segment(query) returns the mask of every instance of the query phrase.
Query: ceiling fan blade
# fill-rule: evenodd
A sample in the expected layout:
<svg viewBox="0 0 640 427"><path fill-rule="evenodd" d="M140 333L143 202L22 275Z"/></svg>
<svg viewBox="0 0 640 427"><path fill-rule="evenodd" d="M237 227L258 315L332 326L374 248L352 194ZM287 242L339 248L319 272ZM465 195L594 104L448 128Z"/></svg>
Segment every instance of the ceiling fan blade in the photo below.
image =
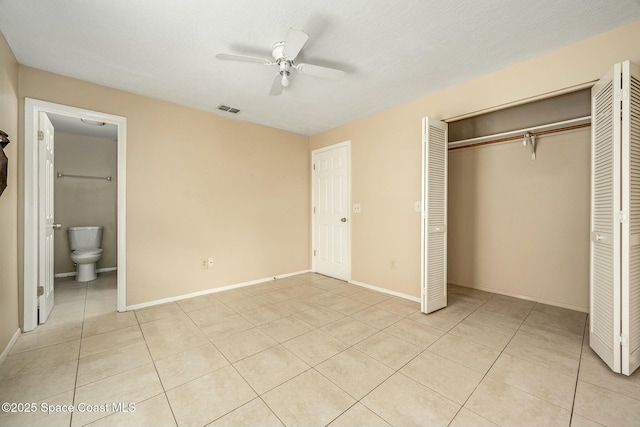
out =
<svg viewBox="0 0 640 427"><path fill-rule="evenodd" d="M270 60L262 58L238 55L218 53L216 56L217 59L233 61L253 63L257 63L265 65L270 65L275 64Z"/></svg>
<svg viewBox="0 0 640 427"><path fill-rule="evenodd" d="M298 72L319 77L331 79L339 79L344 76L344 71L331 68L323 67L315 65L301 63L294 66Z"/></svg>
<svg viewBox="0 0 640 427"><path fill-rule="evenodd" d="M280 74L276 74L270 91L270 95L272 96L276 96L280 95L283 91L282 80L282 78Z"/></svg>
<svg viewBox="0 0 640 427"><path fill-rule="evenodd" d="M299 29L291 27L285 40L284 49L284 56L292 60L295 59L308 39L308 35L303 31Z"/></svg>

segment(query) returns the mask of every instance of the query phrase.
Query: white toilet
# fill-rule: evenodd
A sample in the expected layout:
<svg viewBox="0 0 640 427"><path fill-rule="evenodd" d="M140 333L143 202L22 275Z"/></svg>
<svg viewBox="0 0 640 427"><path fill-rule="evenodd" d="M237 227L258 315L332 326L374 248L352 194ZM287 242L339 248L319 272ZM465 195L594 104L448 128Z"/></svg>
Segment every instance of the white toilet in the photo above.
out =
<svg viewBox="0 0 640 427"><path fill-rule="evenodd" d="M103 226L82 226L78 227L69 227L68 232L71 252L70 258L77 266L76 282L85 282L95 280L97 276L96 271L96 264L102 254L103 250L101 247L103 230Z"/></svg>

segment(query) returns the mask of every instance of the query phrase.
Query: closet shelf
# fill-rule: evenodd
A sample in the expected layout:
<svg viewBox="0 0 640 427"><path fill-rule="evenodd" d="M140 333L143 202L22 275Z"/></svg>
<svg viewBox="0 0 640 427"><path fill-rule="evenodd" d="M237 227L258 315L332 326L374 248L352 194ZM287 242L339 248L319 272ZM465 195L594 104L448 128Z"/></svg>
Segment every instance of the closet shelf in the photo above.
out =
<svg viewBox="0 0 640 427"><path fill-rule="evenodd" d="M448 149L453 150L491 144L498 143L522 140L524 136L528 134L533 137L554 133L584 128L591 126L591 115L578 118L516 130L457 141L448 143Z"/></svg>

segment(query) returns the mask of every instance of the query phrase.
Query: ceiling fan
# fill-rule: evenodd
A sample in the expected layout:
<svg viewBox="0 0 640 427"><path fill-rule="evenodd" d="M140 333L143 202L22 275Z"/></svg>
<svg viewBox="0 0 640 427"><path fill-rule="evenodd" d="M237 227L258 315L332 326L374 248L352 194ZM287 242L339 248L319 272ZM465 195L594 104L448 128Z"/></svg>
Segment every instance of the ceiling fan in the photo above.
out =
<svg viewBox="0 0 640 427"><path fill-rule="evenodd" d="M295 59L303 48L308 39L308 35L302 30L291 27L285 40L274 43L272 50L272 54L273 60L255 57L220 53L216 55L217 59L243 62L256 63L266 65L275 65L279 67L278 73L275 77L269 94L275 96L282 94L283 88L289 86L289 77L293 68L300 73L330 79L339 79L344 75L344 71L310 64L300 63L295 63Z"/></svg>

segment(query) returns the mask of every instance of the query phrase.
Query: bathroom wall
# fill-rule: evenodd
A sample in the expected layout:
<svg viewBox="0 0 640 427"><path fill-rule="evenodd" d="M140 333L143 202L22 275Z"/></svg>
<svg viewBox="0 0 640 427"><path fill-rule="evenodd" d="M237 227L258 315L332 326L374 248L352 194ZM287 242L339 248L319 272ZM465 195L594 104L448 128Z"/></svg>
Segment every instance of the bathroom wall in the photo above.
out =
<svg viewBox="0 0 640 427"><path fill-rule="evenodd" d="M103 254L97 265L98 268L117 267L117 142L113 140L59 132L55 132L55 171L67 174L97 176L111 176L112 181L77 178L56 178L55 183L55 222L62 224L62 228L55 231L55 255L54 268L55 274L74 272L75 268L69 257L69 242L67 230L71 226L100 225L104 226L103 235Z"/></svg>

